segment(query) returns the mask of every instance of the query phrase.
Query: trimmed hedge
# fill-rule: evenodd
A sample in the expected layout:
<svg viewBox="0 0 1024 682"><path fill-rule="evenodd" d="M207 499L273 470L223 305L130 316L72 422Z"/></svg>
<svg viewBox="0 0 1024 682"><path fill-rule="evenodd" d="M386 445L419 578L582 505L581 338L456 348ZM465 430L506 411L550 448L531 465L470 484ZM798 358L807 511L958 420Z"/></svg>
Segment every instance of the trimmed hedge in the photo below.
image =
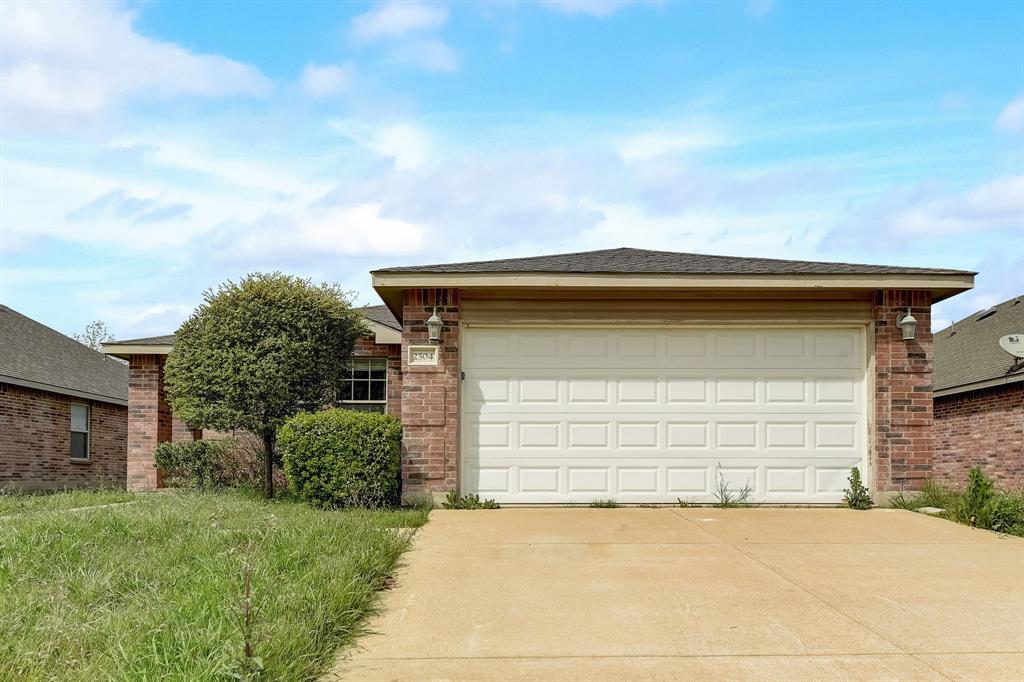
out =
<svg viewBox="0 0 1024 682"><path fill-rule="evenodd" d="M277 433L277 446L283 458L285 473L290 486L300 499L323 507L363 506L374 507L398 503L399 494L401 451L401 423L397 418L384 414L336 409L313 413L301 413L287 420Z"/></svg>

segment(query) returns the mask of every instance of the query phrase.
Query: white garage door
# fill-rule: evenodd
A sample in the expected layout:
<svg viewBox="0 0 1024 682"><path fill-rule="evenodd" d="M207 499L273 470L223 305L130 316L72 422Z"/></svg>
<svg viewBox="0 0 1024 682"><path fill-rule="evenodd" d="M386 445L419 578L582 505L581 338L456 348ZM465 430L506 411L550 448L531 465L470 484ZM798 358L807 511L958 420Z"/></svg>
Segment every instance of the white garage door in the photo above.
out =
<svg viewBox="0 0 1024 682"><path fill-rule="evenodd" d="M509 503L586 502L609 497L621 502L713 501L719 475L735 490L749 483L758 502L840 502L850 468L862 465L866 439L863 332L858 329L516 329L468 327L462 336L462 490Z"/></svg>

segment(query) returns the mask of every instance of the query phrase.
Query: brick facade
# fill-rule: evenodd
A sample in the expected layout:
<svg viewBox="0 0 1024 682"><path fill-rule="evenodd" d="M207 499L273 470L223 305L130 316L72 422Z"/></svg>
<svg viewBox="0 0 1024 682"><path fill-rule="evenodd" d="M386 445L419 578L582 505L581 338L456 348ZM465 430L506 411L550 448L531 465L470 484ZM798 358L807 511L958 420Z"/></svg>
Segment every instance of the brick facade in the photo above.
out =
<svg viewBox="0 0 1024 682"><path fill-rule="evenodd" d="M1016 489L1024 487L1024 381L1010 384L938 397L934 400L935 436L934 479L940 483L958 487L964 484L970 467L978 466L1003 489Z"/></svg>
<svg viewBox="0 0 1024 682"><path fill-rule="evenodd" d="M0 383L0 488L11 487L22 489L56 489L76 487L125 487L126 444L128 423L128 410L124 406L76 398L41 390ZM89 404L90 409L89 461L71 460L70 455L70 415L72 402Z"/></svg>
<svg viewBox="0 0 1024 682"><path fill-rule="evenodd" d="M165 397L163 380L165 355L131 355L129 365L129 424L127 444L127 485L130 490L153 490L162 486L162 478L154 465L153 451L157 443L171 441L173 429L170 409Z"/></svg>
<svg viewBox="0 0 1024 682"><path fill-rule="evenodd" d="M887 290L875 293L872 309L874 328L874 435L872 458L874 469L874 491L919 490L932 473L933 459L932 363L933 353L931 326L931 293L923 291ZM903 341L899 321L907 314L908 306L918 324L915 340Z"/></svg>
<svg viewBox="0 0 1024 682"><path fill-rule="evenodd" d="M442 493L457 489L458 473L459 395L460 384L459 361L459 331L460 297L458 289L412 289L404 291L403 308L401 417L403 425L403 497ZM426 321L436 309L444 324L441 337L438 366L408 366L408 345L429 345Z"/></svg>

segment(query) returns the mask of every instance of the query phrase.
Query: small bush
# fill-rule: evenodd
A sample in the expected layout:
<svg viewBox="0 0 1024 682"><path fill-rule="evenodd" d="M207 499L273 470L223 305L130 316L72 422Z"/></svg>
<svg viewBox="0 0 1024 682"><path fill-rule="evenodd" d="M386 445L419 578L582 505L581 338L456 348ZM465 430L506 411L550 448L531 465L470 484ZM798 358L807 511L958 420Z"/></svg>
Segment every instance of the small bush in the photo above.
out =
<svg viewBox="0 0 1024 682"><path fill-rule="evenodd" d="M976 519L976 525L999 532L1017 535L1024 535L1024 494L998 493L993 496L979 512Z"/></svg>
<svg viewBox="0 0 1024 682"><path fill-rule="evenodd" d="M481 500L478 494L459 495L457 491L451 491L446 495L446 500L443 504L444 509L458 509L463 510L468 509L472 510L479 509L499 509L500 505L492 499Z"/></svg>
<svg viewBox="0 0 1024 682"><path fill-rule="evenodd" d="M165 484L171 487L194 487L207 490L223 488L235 484L235 465L231 460L231 456L238 443L233 437L219 440L202 440L159 443L154 450L155 466L163 472Z"/></svg>
<svg viewBox="0 0 1024 682"><path fill-rule="evenodd" d="M993 481L986 476L979 467L974 467L969 471L967 486L964 492L964 515L972 525L976 525L978 517L995 494Z"/></svg>
<svg viewBox="0 0 1024 682"><path fill-rule="evenodd" d="M862 483L860 472L858 467L852 467L848 480L851 488L844 490L844 501L850 509L865 510L869 509L873 506L873 502L866 487Z"/></svg>
<svg viewBox="0 0 1024 682"><path fill-rule="evenodd" d="M315 413L301 413L289 419L278 431L277 444L283 458L285 472L290 486L301 500L325 507L365 506L374 507L397 504L399 492L401 425L398 419L389 415L340 409L333 409Z"/></svg>

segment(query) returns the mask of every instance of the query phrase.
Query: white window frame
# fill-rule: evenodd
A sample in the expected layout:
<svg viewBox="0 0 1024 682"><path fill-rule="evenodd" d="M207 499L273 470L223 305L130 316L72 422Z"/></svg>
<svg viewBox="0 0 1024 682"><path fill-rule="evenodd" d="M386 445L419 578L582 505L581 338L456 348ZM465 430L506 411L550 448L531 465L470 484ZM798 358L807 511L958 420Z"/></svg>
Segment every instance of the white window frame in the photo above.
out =
<svg viewBox="0 0 1024 682"><path fill-rule="evenodd" d="M74 461L84 462L91 460L91 407L88 403L76 402L70 402L71 407L69 414L69 433L85 433L85 457L76 457L73 452L73 448L69 448L69 458ZM74 429L74 421L71 413L76 405L86 408L86 416L85 431Z"/></svg>
<svg viewBox="0 0 1024 682"><path fill-rule="evenodd" d="M384 398L380 400L341 400L338 404L345 405L383 405L385 413L387 408L388 374L388 358L374 357L352 357L348 367L350 374L345 380L349 387L357 381L363 381L354 379L352 375L355 369L354 364L360 362L368 362L367 372L372 372L372 363L375 361L384 363ZM381 381L382 380L367 379L367 395L370 394L370 384Z"/></svg>

